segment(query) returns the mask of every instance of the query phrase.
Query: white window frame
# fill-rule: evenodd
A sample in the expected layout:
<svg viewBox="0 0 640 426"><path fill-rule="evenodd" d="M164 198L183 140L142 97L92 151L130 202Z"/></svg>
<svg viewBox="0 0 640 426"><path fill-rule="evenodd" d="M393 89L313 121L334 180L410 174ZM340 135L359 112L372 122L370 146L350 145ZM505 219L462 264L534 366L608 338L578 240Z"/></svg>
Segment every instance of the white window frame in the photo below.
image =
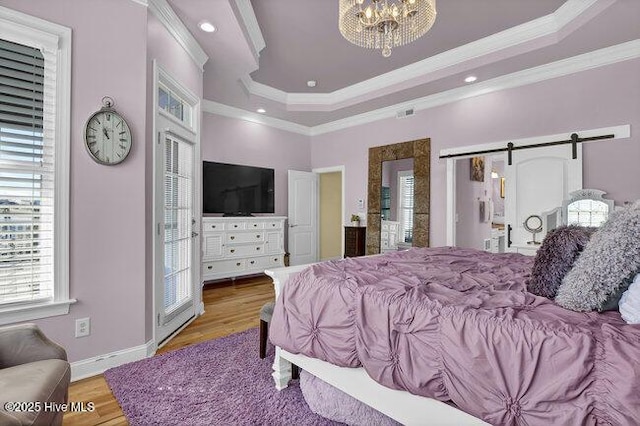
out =
<svg viewBox="0 0 640 426"><path fill-rule="evenodd" d="M54 141L55 139L54 228L54 296L53 301L0 306L0 325L60 315L69 314L69 305L77 301L69 298L69 206L70 130L71 80L71 29L0 6L0 39L40 49L45 59L55 57L56 61L56 83L53 109L55 117Z"/></svg>
<svg viewBox="0 0 640 426"><path fill-rule="evenodd" d="M402 178L407 177L414 177L413 170L406 170L402 171L397 171L397 183L398 187L397 194L397 219L399 223L399 235L398 240L403 243L405 242L405 207L403 203L404 187ZM414 213L415 207L411 209L411 214L413 220ZM415 188L415 179L414 181L414 190ZM413 229L412 231L412 240L413 238Z"/></svg>

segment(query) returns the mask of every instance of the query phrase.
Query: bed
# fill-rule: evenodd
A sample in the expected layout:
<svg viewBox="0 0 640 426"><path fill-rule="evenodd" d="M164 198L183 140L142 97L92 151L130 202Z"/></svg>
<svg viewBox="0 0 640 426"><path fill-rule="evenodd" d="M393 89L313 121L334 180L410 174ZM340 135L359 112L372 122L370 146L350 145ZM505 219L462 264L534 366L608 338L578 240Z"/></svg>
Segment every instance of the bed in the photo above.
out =
<svg viewBox="0 0 640 426"><path fill-rule="evenodd" d="M517 254L493 254L476 250L446 248L416 248L405 251L267 271L274 281L277 301L270 329L270 338L276 346L273 375L278 389L286 387L293 363L403 424L425 424L426 419L433 424L640 424L640 394L637 390L640 368L636 361L640 352L640 328L625 323L617 312L581 313L563 309L550 300L527 292L524 285L533 265L533 258Z"/></svg>

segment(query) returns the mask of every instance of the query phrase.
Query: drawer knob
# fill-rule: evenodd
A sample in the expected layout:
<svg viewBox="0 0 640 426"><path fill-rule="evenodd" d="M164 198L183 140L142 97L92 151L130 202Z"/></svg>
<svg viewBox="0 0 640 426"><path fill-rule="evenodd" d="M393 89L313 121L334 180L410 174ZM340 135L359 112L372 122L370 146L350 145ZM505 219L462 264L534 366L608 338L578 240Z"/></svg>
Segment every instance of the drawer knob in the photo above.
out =
<svg viewBox="0 0 640 426"><path fill-rule="evenodd" d="M235 239L235 236L230 236L230 239L233 240Z"/></svg>
<svg viewBox="0 0 640 426"><path fill-rule="evenodd" d="M240 266L241 264L242 263L238 262L237 261L236 266Z"/></svg>
<svg viewBox="0 0 640 426"><path fill-rule="evenodd" d="M260 249L260 247L256 247L256 250L259 251Z"/></svg>
<svg viewBox="0 0 640 426"><path fill-rule="evenodd" d="M257 224L253 224L254 227L257 227Z"/></svg>
<svg viewBox="0 0 640 426"><path fill-rule="evenodd" d="M259 239L260 239L261 235L256 235L256 238Z"/></svg>
<svg viewBox="0 0 640 426"><path fill-rule="evenodd" d="M231 249L230 252L233 253L235 252L235 249Z"/></svg>
<svg viewBox="0 0 640 426"><path fill-rule="evenodd" d="M234 228L237 228L238 226L239 225L234 225Z"/></svg>
<svg viewBox="0 0 640 426"><path fill-rule="evenodd" d="M275 227L277 225L274 223L273 222L272 227Z"/></svg>
<svg viewBox="0 0 640 426"><path fill-rule="evenodd" d="M212 266L208 266L208 268L210 271L213 267Z"/></svg>
<svg viewBox="0 0 640 426"><path fill-rule="evenodd" d="M256 262L254 261L250 261L250 265L251 263L252 265Z"/></svg>
<svg viewBox="0 0 640 426"><path fill-rule="evenodd" d="M216 225L212 225L212 228L215 229L216 227Z"/></svg>
<svg viewBox="0 0 640 426"><path fill-rule="evenodd" d="M278 260L278 258L274 258L274 262L277 262Z"/></svg>

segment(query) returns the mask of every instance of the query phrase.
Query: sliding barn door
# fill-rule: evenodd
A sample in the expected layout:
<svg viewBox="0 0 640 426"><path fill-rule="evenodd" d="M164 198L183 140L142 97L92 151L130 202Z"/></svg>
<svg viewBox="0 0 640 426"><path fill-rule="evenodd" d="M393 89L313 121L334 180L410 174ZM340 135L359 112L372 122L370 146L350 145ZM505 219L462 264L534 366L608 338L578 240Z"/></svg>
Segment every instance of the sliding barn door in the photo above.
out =
<svg viewBox="0 0 640 426"><path fill-rule="evenodd" d="M569 193L582 188L582 147L578 145L577 158L573 160L571 145L561 145L557 146L519 150L512 153L512 165L505 161L505 226L507 230L507 238L512 244L507 243L506 251L533 254L533 246L527 243L532 240L532 234L525 229L523 224L530 215L539 215L562 205L562 201L568 197ZM537 241L541 241L544 236L544 231L536 236Z"/></svg>

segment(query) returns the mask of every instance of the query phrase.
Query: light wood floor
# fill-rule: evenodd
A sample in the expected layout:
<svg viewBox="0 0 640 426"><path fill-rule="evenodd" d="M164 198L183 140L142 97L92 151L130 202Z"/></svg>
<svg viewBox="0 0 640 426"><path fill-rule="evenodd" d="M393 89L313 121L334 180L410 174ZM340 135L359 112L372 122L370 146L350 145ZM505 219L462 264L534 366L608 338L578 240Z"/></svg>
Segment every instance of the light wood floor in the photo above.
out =
<svg viewBox="0 0 640 426"><path fill-rule="evenodd" d="M203 296L205 307L205 314L198 318L157 352L161 353L181 348L189 345L239 332L259 325L259 311L263 304L274 299L273 285L267 276L259 276L205 286ZM68 426L111 425L129 425L102 375L72 383L69 392L69 401L78 402L94 402L96 409L91 413L70 413L65 415L63 425Z"/></svg>

